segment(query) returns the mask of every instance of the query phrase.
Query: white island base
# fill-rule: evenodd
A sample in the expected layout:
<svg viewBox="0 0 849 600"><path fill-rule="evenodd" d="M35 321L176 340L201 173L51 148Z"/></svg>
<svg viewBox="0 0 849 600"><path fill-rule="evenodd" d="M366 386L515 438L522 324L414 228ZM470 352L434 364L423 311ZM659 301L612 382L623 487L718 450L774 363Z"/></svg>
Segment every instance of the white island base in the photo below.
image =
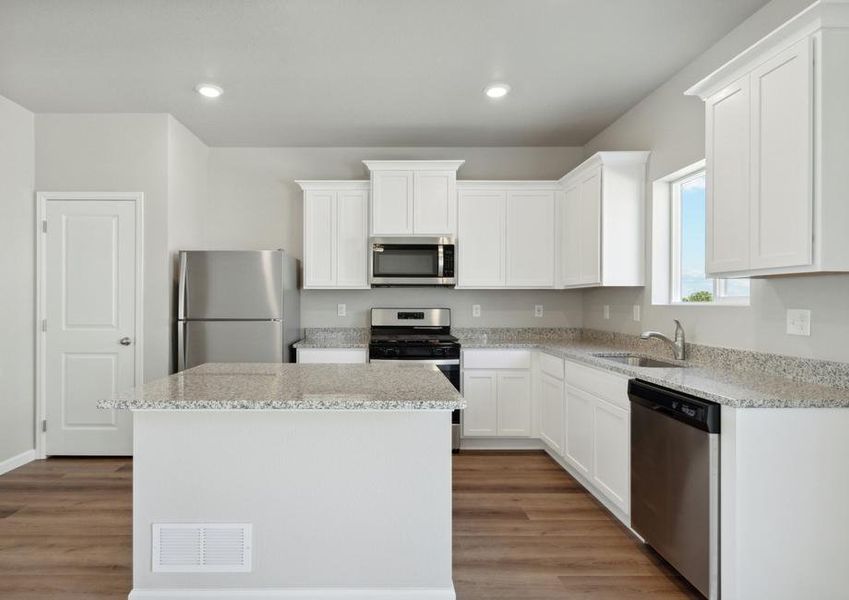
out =
<svg viewBox="0 0 849 600"><path fill-rule="evenodd" d="M387 599L400 600L454 600L452 577L450 410L135 410L134 415L133 535L133 600L241 599L262 600ZM156 524L251 524L250 562L245 572L215 572L216 565L201 567L203 572L156 572L152 533ZM189 540L181 558L172 539L165 562L195 562L193 542Z"/></svg>

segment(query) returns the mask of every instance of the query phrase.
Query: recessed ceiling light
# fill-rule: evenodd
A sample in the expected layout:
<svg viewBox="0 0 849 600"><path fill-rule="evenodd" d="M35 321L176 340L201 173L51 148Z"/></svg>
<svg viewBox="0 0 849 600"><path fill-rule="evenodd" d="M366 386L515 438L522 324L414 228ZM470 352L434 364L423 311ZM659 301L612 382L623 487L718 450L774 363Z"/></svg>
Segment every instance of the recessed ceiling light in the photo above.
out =
<svg viewBox="0 0 849 600"><path fill-rule="evenodd" d="M203 96L209 98L216 98L220 96L223 92L222 88L216 85L207 83L201 83L203 84L198 84L195 88L196 91Z"/></svg>
<svg viewBox="0 0 849 600"><path fill-rule="evenodd" d="M510 92L511 88L508 84L504 83L493 83L486 87L484 91L487 96L494 99L501 98L505 96Z"/></svg>

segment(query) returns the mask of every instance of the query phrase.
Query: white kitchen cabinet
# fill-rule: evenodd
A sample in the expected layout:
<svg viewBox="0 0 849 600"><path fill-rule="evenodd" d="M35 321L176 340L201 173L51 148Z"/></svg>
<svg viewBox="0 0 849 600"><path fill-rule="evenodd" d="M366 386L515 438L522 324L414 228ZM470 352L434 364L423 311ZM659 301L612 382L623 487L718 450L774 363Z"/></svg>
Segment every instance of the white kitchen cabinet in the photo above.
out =
<svg viewBox="0 0 849 600"><path fill-rule="evenodd" d="M560 189L556 182L526 181L459 181L458 186L458 288L553 288L555 278L554 267L556 250L555 239L555 203Z"/></svg>
<svg viewBox="0 0 849 600"><path fill-rule="evenodd" d="M458 287L475 288L504 287L506 282L505 271L505 248L506 192L499 190L461 190L458 195L459 209L459 229L457 243L458 265L457 273Z"/></svg>
<svg viewBox="0 0 849 600"><path fill-rule="evenodd" d="M749 78L745 77L733 83L706 101L706 162L711 165L706 172L706 268L709 273L741 271L747 269L749 262L749 197L750 185L749 162L749 109L750 103Z"/></svg>
<svg viewBox="0 0 849 600"><path fill-rule="evenodd" d="M630 412L599 398L595 398L593 425L593 459L592 480L600 492L625 513L629 513L630 475Z"/></svg>
<svg viewBox="0 0 849 600"><path fill-rule="evenodd" d="M648 152L635 151L631 152L599 152L574 169L560 180L564 192L559 196L558 219L558 287L644 286L644 212L645 174Z"/></svg>
<svg viewBox="0 0 849 600"><path fill-rule="evenodd" d="M371 231L373 235L413 235L413 172L409 170L374 171L371 176L372 188Z"/></svg>
<svg viewBox="0 0 849 600"><path fill-rule="evenodd" d="M849 78L845 75L849 56L849 5L825 3L814 5L725 64L685 93L703 98L706 110L707 274L720 277L787 275L797 273L849 271L849 238L845 235L849 214L844 192L849 184L849 144L849 123L845 108L849 103Z"/></svg>
<svg viewBox="0 0 849 600"><path fill-rule="evenodd" d="M463 372L463 395L467 403L466 407L463 412L463 435L467 437L496 436L498 432L497 391L498 376L496 371L488 370L474 370Z"/></svg>
<svg viewBox="0 0 849 600"><path fill-rule="evenodd" d="M544 372L540 372L538 389L539 397L539 436L557 455L563 455L563 437L565 389L563 380Z"/></svg>
<svg viewBox="0 0 849 600"><path fill-rule="evenodd" d="M388 161L363 161L371 173L371 234L377 236L456 236L456 220L456 173L463 161L421 161L392 160Z"/></svg>
<svg viewBox="0 0 849 600"><path fill-rule="evenodd" d="M367 350L363 348L297 348L297 362L301 364L363 364L368 361Z"/></svg>
<svg viewBox="0 0 849 600"><path fill-rule="evenodd" d="M463 354L463 394L468 404L463 414L463 437L528 437L531 433L531 378L530 374L531 352L526 350L465 350Z"/></svg>
<svg viewBox="0 0 849 600"><path fill-rule="evenodd" d="M497 391L498 435L510 437L526 437L530 435L530 414L531 396L530 375L528 371L513 371L505 370L497 373Z"/></svg>
<svg viewBox="0 0 849 600"><path fill-rule="evenodd" d="M591 394L569 385L567 380L566 391L565 432L564 459L582 475L589 479L593 470L594 436L594 417L596 400Z"/></svg>
<svg viewBox="0 0 849 600"><path fill-rule="evenodd" d="M507 192L506 211L506 286L512 288L550 288L554 286L555 232L555 192L551 190L511 190Z"/></svg>
<svg viewBox="0 0 849 600"><path fill-rule="evenodd" d="M304 289L368 289L367 271L368 261L367 246L368 236L367 225L369 186L367 181L298 181L304 192L304 228L303 233L304 255Z"/></svg>

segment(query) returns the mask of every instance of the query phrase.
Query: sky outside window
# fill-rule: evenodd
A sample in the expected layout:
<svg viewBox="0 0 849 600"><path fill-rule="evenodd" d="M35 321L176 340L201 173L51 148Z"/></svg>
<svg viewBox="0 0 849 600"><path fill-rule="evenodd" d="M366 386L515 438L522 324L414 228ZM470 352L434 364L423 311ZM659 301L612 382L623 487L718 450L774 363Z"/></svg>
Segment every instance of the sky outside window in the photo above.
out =
<svg viewBox="0 0 849 600"><path fill-rule="evenodd" d="M687 297L696 292L709 292L712 296L714 289L713 279L705 277L706 252L705 225L706 214L705 209L705 175L702 173L681 183L680 188L681 245L680 264L681 281L680 285L682 299Z"/></svg>

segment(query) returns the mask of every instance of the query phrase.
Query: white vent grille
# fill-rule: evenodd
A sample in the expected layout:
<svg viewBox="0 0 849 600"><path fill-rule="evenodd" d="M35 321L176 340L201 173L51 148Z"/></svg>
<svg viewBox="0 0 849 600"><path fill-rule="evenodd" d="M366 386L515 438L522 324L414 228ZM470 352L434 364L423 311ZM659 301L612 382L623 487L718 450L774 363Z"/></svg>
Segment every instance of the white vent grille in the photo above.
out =
<svg viewBox="0 0 849 600"><path fill-rule="evenodd" d="M152 559L154 572L181 572L186 573L219 572L251 572L251 539L252 529L250 524L239 524L218 523L214 524L153 524Z"/></svg>

